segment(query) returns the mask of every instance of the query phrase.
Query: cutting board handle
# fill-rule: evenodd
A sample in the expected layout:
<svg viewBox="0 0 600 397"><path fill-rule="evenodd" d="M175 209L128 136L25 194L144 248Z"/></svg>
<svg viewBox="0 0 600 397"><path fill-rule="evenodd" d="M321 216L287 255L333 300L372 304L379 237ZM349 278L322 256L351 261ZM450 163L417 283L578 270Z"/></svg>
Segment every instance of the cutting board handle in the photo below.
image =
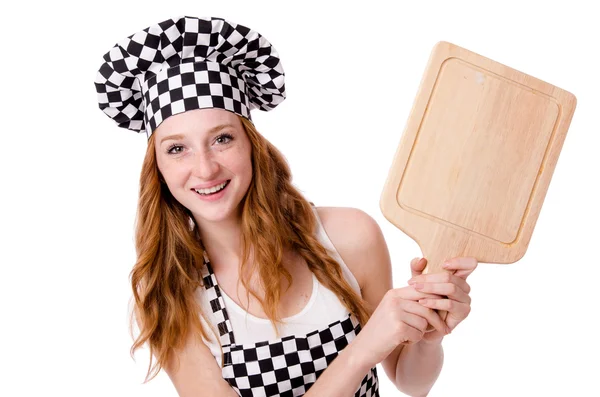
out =
<svg viewBox="0 0 600 397"><path fill-rule="evenodd" d="M454 273L454 271L450 271L443 268L442 266L446 261L448 259L452 258L452 257L441 255L431 256L433 255L424 255L421 256L427 260L427 264L422 273L423 274L430 274L439 273L443 272ZM436 311L444 323L449 312L440 310L436 310ZM435 328L429 324L426 330L430 331ZM411 342L403 342L402 345L407 345L411 344Z"/></svg>
<svg viewBox="0 0 600 397"><path fill-rule="evenodd" d="M424 256L425 259L427 259L427 264L422 274L432 274L445 272L448 273L454 273L455 271L448 270L443 268L442 266L446 261L446 260L451 258L446 258L440 259L439 255L434 256ZM443 321L445 321L448 313L447 311L439 310L435 310ZM428 325L427 329L428 331L433 329L434 326ZM448 298L445 295L444 298Z"/></svg>
<svg viewBox="0 0 600 397"><path fill-rule="evenodd" d="M427 260L427 264L422 274L432 274L445 272L446 273L453 273L456 271L444 269L442 265L452 258L461 256L460 250L461 252L460 244L452 246L453 250L449 245L439 244L433 249L427 249L423 250L423 257ZM436 310L442 321L446 321L448 311ZM433 328L430 324L426 330L432 330ZM455 251L450 253L449 250ZM459 249L456 251L453 249Z"/></svg>

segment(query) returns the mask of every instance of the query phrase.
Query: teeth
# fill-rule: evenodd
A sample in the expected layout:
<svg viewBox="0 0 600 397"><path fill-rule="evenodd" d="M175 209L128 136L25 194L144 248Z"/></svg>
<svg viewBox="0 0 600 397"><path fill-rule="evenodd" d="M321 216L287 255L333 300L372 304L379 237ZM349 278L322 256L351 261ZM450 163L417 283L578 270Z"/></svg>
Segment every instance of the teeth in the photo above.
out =
<svg viewBox="0 0 600 397"><path fill-rule="evenodd" d="M200 194L204 194L204 195L213 193L218 191L224 188L227 183L227 181L219 185L215 186L211 188L203 189L195 189L196 192Z"/></svg>

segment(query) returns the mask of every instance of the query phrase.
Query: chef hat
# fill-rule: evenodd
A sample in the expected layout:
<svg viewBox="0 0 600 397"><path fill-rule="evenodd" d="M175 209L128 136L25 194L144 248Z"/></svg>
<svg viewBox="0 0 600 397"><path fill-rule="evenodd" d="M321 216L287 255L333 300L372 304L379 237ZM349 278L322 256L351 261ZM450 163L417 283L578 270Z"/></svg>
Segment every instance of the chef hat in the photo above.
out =
<svg viewBox="0 0 600 397"><path fill-rule="evenodd" d="M270 111L285 99L284 72L278 54L272 45L260 34L246 27L217 17L201 18L183 16L155 24L118 42L112 49L103 56L104 61L98 71L95 83L100 109L120 126L137 132L146 131L148 139L156 128L169 116L190 110L206 108L220 108L231 111L252 121L249 109L259 108L264 111Z"/></svg>

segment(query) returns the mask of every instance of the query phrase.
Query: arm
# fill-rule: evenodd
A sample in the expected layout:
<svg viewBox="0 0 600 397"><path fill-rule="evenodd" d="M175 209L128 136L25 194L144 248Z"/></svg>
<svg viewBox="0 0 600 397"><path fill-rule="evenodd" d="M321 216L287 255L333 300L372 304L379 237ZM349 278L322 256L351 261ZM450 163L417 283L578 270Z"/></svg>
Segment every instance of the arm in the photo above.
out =
<svg viewBox="0 0 600 397"><path fill-rule="evenodd" d="M359 388L362 380L373 366L362 359L361 348L358 343L358 338L355 338L349 345L344 348L319 377L316 381L304 395L306 397L319 397L323 396L332 397L353 397Z"/></svg>
<svg viewBox="0 0 600 397"><path fill-rule="evenodd" d="M345 262L349 267L359 283L363 296L372 307L377 307L383 296L392 287L390 259L379 226L364 212L350 208L330 208L325 209L319 208L319 213L327 233ZM231 387L222 377L221 371L209 349L201 340L190 339L182 352L178 354L180 366L171 363L164 368L175 387L180 397L197 397L203 395L217 395L227 397L236 397L237 393ZM369 341L360 337L366 334L362 331L336 358L320 376L304 396L309 397L325 396L332 397L349 397L353 396L367 372L378 363L365 361L364 353L369 347ZM382 363L385 372L401 391L415 395L423 395L417 392L419 374L425 375L420 381L431 379L431 386L437 378L437 373L431 378L430 360L426 358L432 356L434 352L409 349L401 356L403 345L399 345Z"/></svg>
<svg viewBox="0 0 600 397"><path fill-rule="evenodd" d="M330 239L347 265L350 269L360 285L363 298L374 308L378 306L386 292L393 287L391 260L385 240L378 224L367 214L357 209L351 208L339 208L327 207L318 209L322 222ZM443 362L443 352L440 339L436 342L427 342L423 341L408 345L400 345L380 363L388 377L401 392L413 396L426 396L439 376Z"/></svg>
<svg viewBox="0 0 600 397"><path fill-rule="evenodd" d="M386 369L386 373L394 369L396 378L395 384L398 389L411 396L426 396L432 388L440 373L443 365L443 350L441 342L435 343L430 343L422 341L404 347L398 357L395 363L392 359L387 365L393 368Z"/></svg>
<svg viewBox="0 0 600 397"><path fill-rule="evenodd" d="M178 353L179 365L176 365L176 357L164 368L180 397L218 396L227 397L239 397L234 390L222 377L221 369L205 343L197 338L190 336L183 351Z"/></svg>

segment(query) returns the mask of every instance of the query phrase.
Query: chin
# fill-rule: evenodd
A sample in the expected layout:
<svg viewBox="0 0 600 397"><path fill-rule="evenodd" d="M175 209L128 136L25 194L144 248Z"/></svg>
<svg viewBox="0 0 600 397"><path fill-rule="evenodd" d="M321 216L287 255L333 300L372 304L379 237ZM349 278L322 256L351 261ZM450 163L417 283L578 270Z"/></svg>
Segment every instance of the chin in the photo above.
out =
<svg viewBox="0 0 600 397"><path fill-rule="evenodd" d="M211 223L216 223L224 221L228 219L232 216L232 211L224 210L219 210L209 211L205 209L201 211L196 212L192 211L192 213L195 217Z"/></svg>
<svg viewBox="0 0 600 397"><path fill-rule="evenodd" d="M213 203L193 202L187 207L195 218L205 222L216 223L228 220L236 215L239 207L239 202L235 206L229 201L227 200L220 203Z"/></svg>

